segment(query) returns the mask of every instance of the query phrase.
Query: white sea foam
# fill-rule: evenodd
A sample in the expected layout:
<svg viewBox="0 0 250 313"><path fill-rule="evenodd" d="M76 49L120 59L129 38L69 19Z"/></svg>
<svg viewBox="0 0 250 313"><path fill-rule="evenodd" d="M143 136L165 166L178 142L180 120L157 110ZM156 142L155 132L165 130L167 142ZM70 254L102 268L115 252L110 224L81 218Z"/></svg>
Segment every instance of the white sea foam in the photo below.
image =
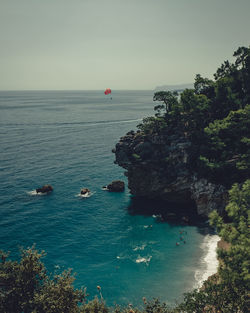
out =
<svg viewBox="0 0 250 313"><path fill-rule="evenodd" d="M160 214L153 214L152 217L158 220L161 220L162 219L162 215Z"/></svg>
<svg viewBox="0 0 250 313"><path fill-rule="evenodd" d="M46 193L44 193L38 192L38 194L36 190L31 190L33 191L28 191L27 194L33 196L43 196L48 194Z"/></svg>
<svg viewBox="0 0 250 313"><path fill-rule="evenodd" d="M121 260L128 259L130 258L128 257L130 256L126 255L121 254L121 255L116 256L116 258Z"/></svg>
<svg viewBox="0 0 250 313"><path fill-rule="evenodd" d="M146 263L148 266L148 264L150 261L152 257L153 256L144 257L138 256L138 257L135 262L138 263Z"/></svg>
<svg viewBox="0 0 250 313"><path fill-rule="evenodd" d="M77 196L83 198L87 198L91 197L94 193L90 192L86 192L88 193L82 194L80 193L75 196Z"/></svg>
<svg viewBox="0 0 250 313"><path fill-rule="evenodd" d="M196 270L195 274L196 284L195 288L200 288L205 280L210 276L216 273L217 271L218 265L219 263L217 257L217 244L220 239L221 238L217 235L206 235L202 244L201 247L203 249L204 253L203 257L201 259L201 264L200 268Z"/></svg>
<svg viewBox="0 0 250 313"><path fill-rule="evenodd" d="M144 250L146 246L146 244L142 244L144 245L134 247L133 250L133 251Z"/></svg>

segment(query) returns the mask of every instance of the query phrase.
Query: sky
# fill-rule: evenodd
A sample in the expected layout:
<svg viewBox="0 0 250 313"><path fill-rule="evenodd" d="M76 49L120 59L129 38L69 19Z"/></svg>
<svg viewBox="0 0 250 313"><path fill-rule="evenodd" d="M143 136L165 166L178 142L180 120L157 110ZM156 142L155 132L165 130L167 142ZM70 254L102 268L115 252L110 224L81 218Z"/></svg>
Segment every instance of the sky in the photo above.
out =
<svg viewBox="0 0 250 313"><path fill-rule="evenodd" d="M107 88L119 90L151 90L160 85L173 85L193 82L196 74L211 78L218 67L225 60L233 60L232 54L240 46L250 46L250 0L106 0L0 0L0 90L101 90Z"/></svg>

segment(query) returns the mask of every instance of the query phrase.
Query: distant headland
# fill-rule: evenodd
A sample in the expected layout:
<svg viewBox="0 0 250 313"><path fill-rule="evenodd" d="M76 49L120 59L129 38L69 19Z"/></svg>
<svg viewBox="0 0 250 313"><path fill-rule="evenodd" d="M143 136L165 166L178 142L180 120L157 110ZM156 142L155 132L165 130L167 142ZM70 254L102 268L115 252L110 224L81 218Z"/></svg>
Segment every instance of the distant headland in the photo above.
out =
<svg viewBox="0 0 250 313"><path fill-rule="evenodd" d="M186 89L190 89L194 88L194 84L192 83L188 83L184 84L170 85L166 85L156 86L154 89L154 91L182 91Z"/></svg>

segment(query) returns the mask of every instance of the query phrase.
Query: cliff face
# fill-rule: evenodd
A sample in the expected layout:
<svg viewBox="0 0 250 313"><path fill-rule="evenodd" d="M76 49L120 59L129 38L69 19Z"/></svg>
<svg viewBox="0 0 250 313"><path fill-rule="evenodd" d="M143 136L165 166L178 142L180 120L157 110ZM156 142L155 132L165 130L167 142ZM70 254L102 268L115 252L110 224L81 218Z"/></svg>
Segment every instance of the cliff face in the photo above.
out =
<svg viewBox="0 0 250 313"><path fill-rule="evenodd" d="M145 135L139 131L136 133L132 131L120 139L113 151L116 157L115 163L127 170L125 174L128 178L128 187L133 195L140 196L151 199L156 198L182 205L195 202L198 214L206 216L214 209L221 212L225 206L227 195L226 189L222 186L213 184L209 182L204 178L198 178L197 173L190 169L191 156L189 151L191 144L186 138L175 135L170 136L153 134L149 135Z"/></svg>

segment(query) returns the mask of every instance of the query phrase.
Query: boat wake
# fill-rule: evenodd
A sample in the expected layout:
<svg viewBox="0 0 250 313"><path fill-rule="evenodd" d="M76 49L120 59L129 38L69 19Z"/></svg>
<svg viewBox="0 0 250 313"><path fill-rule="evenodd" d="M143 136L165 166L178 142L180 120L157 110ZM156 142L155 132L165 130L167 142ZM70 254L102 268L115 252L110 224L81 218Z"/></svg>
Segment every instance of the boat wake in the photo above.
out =
<svg viewBox="0 0 250 313"><path fill-rule="evenodd" d="M137 263L145 263L147 266L151 260L152 256L145 257L141 257L140 254L135 261Z"/></svg>
<svg viewBox="0 0 250 313"><path fill-rule="evenodd" d="M69 122L41 123L3 123L2 126L14 128L12 127L16 127L16 129L18 129L23 126L27 127L31 126L32 127L37 126L35 127L42 126L40 127L49 126L53 127L64 126L83 126L87 127L101 125L108 125L126 123L130 123L142 121L141 117L140 119L117 120L89 121ZM18 106L19 109L22 106ZM58 109L59 108L55 109L58 110Z"/></svg>
<svg viewBox="0 0 250 313"><path fill-rule="evenodd" d="M133 250L133 251L144 250L146 246L146 244L142 244L144 245L134 247Z"/></svg>

